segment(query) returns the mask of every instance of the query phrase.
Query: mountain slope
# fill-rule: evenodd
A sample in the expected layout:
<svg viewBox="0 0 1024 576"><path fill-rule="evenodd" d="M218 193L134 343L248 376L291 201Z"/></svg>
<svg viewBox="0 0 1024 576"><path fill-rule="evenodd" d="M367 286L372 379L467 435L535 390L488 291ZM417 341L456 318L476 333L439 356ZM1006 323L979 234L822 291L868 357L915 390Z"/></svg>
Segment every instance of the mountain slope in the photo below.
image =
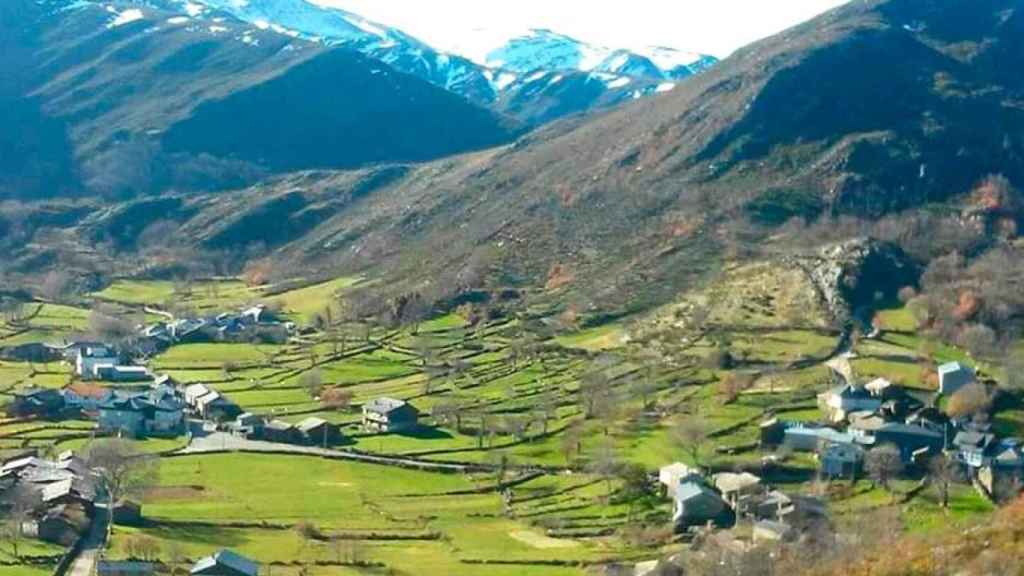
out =
<svg viewBox="0 0 1024 576"><path fill-rule="evenodd" d="M8 171L6 194L50 194L85 184L91 189L114 194L162 189L171 186L198 188L236 186L273 171L320 167L349 168L373 162L419 161L498 144L513 137L515 127L499 116L432 85L354 52L291 38L224 17L199 22L143 3L94 4L16 0L4 3L1 35L19 57L5 60L4 96L10 104L3 112L5 123L24 126L24 133L40 135L38 142L20 143L12 163L23 167ZM0 146L14 146L0 139Z"/></svg>
<svg viewBox="0 0 1024 576"><path fill-rule="evenodd" d="M427 289L445 291L464 285L464 277L485 277L495 284L537 288L584 309L631 309L665 301L741 250L737 237L757 246L769 243L775 226L795 216L810 219L850 216L871 221L897 213L958 213L956 201L989 173L1004 173L1012 182L1024 183L1024 80L1016 72L1024 61L1024 2L1020 0L879 0L853 3L742 50L708 71L661 95L637 101L598 117L557 122L508 146L402 169L381 180L368 173L300 173L237 192L239 206L265 206L281 197L277 222L293 222L269 249L281 272L371 272L391 279L382 290ZM197 244L244 254L259 237L227 234ZM191 239L206 238L201 214L170 214ZM351 191L353 180L373 183L345 196L343 206L331 203L336 190ZM745 229L747 220L763 227Z"/></svg>
<svg viewBox="0 0 1024 576"><path fill-rule="evenodd" d="M304 239L283 249L288 259L305 259L332 268L380 267L400 278L422 278L429 268L435 278L486 253L507 281L550 286L574 285L604 307L668 296L721 257L724 237L721 229L745 214L771 213L774 222L793 216L850 215L868 218L943 202L968 191L985 174L1001 172L1015 182L1024 182L1024 80L1010 72L1024 64L1024 12L1021 0L894 0L854 3L743 50L710 71L659 97L640 101L590 121L556 124L507 149L423 168L323 224ZM399 238L402 247L382 250Z"/></svg>

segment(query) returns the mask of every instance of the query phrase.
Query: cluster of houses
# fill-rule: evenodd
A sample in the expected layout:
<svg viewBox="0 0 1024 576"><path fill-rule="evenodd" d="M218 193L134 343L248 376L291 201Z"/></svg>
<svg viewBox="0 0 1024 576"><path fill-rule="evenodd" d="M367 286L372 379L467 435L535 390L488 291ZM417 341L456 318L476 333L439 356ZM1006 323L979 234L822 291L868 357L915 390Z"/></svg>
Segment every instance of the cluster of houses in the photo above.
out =
<svg viewBox="0 0 1024 576"><path fill-rule="evenodd" d="M7 508L20 508L21 535L65 546L71 545L88 530L94 513L97 491L95 479L85 462L70 452L65 452L55 460L47 460L31 456L20 457L4 462L0 468L0 500Z"/></svg>
<svg viewBox="0 0 1024 576"><path fill-rule="evenodd" d="M202 558L195 563L190 571L190 576L259 576L260 566L257 562L230 550L220 550L212 555ZM151 576L159 571L156 563L135 561L120 561L100 560L97 565L97 576Z"/></svg>
<svg viewBox="0 0 1024 576"><path fill-rule="evenodd" d="M1018 439L998 438L992 431L991 425L968 418L949 418L925 399L917 397L914 393L881 378L862 386L850 383L841 384L819 396L818 403L830 424L808 424L773 419L761 424L761 445L766 448L784 447L792 451L816 453L822 476L833 479L854 479L863 473L868 453L878 446L892 446L898 450L906 467L923 466L934 456L944 453L963 466L967 478L980 480L990 492L997 479L1008 475L1018 477L1024 474L1024 447ZM940 394L950 397L977 380L971 367L954 362L942 366L938 369Z"/></svg>
<svg viewBox="0 0 1024 576"><path fill-rule="evenodd" d="M759 476L749 473L720 473L708 478L695 469L681 463L675 463L659 469L659 481L665 494L673 500L673 524L677 534L710 525L721 528L728 528L740 521L749 522L753 527L753 543L788 541L821 522L827 521L826 508L823 502L815 498L789 494L770 489Z"/></svg>
<svg viewBox="0 0 1024 576"><path fill-rule="evenodd" d="M235 435L249 439L278 443L323 446L335 445L344 439L339 426L317 417L309 417L295 424L277 419L268 420L262 416L249 413L242 413L222 427ZM366 403L362 408L362 429L369 433L401 433L415 430L419 425L419 411L412 405L404 401L391 398L379 398Z"/></svg>
<svg viewBox="0 0 1024 576"><path fill-rule="evenodd" d="M183 433L185 426L185 406L183 394L167 377L160 377L150 385L138 390L111 389L93 383L81 382L73 384L61 390L32 388L13 392L13 399L7 410L9 417L33 417L57 420L72 418L88 418L97 421L97 429L100 433L133 438L154 437L174 437Z"/></svg>
<svg viewBox="0 0 1024 576"><path fill-rule="evenodd" d="M160 322L138 328L136 348L144 355L151 356L177 344L213 342L241 342L264 338L271 341L283 342L297 329L294 323L279 321L263 304L243 309L235 313L222 313L214 316L182 318L167 322Z"/></svg>

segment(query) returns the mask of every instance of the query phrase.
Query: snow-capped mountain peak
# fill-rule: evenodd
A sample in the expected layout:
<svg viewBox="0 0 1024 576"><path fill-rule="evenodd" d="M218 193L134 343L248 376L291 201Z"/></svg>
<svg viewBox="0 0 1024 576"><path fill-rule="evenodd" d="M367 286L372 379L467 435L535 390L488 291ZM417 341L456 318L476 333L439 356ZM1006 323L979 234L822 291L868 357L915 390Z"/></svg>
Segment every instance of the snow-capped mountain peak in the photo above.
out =
<svg viewBox="0 0 1024 576"><path fill-rule="evenodd" d="M706 67L702 62L713 61L714 57L663 47L647 47L640 49L610 48L593 45L547 29L534 29L524 34L513 37L500 46L488 52L484 64L490 67L520 74L527 74L536 70L573 70L587 72L598 72L631 77L678 79L689 75Z"/></svg>
<svg viewBox="0 0 1024 576"><path fill-rule="evenodd" d="M539 28L509 34L483 29L473 30L460 38L465 44L449 45L447 51L440 50L396 28L373 21L322 0L36 0L70 5L99 5L111 10L110 27L126 25L142 17L139 6L175 13L165 23L211 33L226 32L225 21L235 21L243 26L238 40L255 47L260 41L252 32L267 31L307 41L348 48L462 96L478 104L490 106L532 125L564 116L669 90L680 80L716 62L714 58L664 47L630 48L597 46L549 29ZM112 5L117 4L121 9L114 12Z"/></svg>

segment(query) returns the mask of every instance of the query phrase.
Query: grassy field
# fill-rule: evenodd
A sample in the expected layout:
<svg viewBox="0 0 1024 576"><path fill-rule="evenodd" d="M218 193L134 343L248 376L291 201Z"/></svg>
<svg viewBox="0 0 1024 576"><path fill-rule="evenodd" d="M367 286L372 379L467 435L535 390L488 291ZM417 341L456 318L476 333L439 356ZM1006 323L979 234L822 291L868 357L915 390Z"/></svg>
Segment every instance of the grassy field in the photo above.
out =
<svg viewBox="0 0 1024 576"><path fill-rule="evenodd" d="M191 559L227 546L265 563L292 563L297 557L309 561L331 562L337 558L338 547L329 541L304 541L293 527L302 521L314 524L328 538L337 537L356 544L363 560L380 563L400 574L462 574L499 575L522 573L511 567L478 567L461 562L465 560L512 560L529 561L559 559L596 560L617 552L608 542L570 541L553 548L537 527L504 514L500 497L495 493L471 494L475 490L494 482L493 477L434 474L351 463L340 463L308 458L246 455L225 455L166 459L162 466L159 486L151 490L144 503L148 526L141 531L159 540L165 550L179 546ZM583 487L566 492L583 504L597 506L600 496L583 477L573 480ZM522 488L525 493L542 494L573 487L559 483ZM137 531L118 527L112 543L115 557L125 538ZM583 574L579 569L530 569L531 574ZM522 509L535 512L536 503ZM605 512L615 514L614 506Z"/></svg>
<svg viewBox="0 0 1024 576"><path fill-rule="evenodd" d="M496 474L448 475L295 456L215 455L164 458L158 486L146 496L145 512L150 521L141 531L159 540L166 556L179 548L192 560L219 547L230 547L272 565L274 574L372 574L583 575L589 562L652 557L663 551L659 544L629 545L623 535L629 526L666 527L671 504L650 495L619 499L620 479L597 475L604 460L636 464L649 473L676 460L719 470L761 466L757 424L770 415L807 422L821 420L814 398L831 384L822 361L835 351L838 334L795 312L802 304L795 294L749 304L702 293L712 322L690 327L691 301L650 319L649 330L618 322L549 338L530 332L529 319L512 316L473 327L453 313L402 330L339 323L280 345L207 343L176 346L151 360L151 367L184 383L206 382L252 412L295 422L314 415L339 424L346 438L340 447L368 453L490 465L504 461L511 469L544 466L549 472L515 487L508 507L495 489ZM938 344L915 333L905 309L882 312L880 337L858 341L852 365L860 381L882 376L907 386L924 387L922 358L969 360L960 350ZM277 300L288 318L307 324L359 280L344 278L274 294L229 280L193 284L187 305L217 312L257 301ZM950 511L943 511L927 489L903 505L891 505L891 495L864 483L831 499L839 521L864 511L894 506L905 523L925 532L946 522L970 523L991 510L971 489L957 489ZM90 440L92 423L0 422L0 451L82 449ZM360 428L361 405L384 395L410 401L421 411L424 428L407 434L369 435ZM60 387L72 380L68 366L0 363L0 395L31 385ZM74 332L89 323L86 309L41 304L17 339ZM174 283L121 281L96 296L122 305L161 304L182 295ZM694 417L704 422L709 436L695 458L677 431ZM1024 429L1024 411L1010 409L995 416L994 425L1003 434ZM352 394L351 405L340 409L322 406L316 392L341 387ZM720 381L734 373L750 378L750 387L731 398L724 394ZM141 451L164 454L185 446L185 439L142 441ZM817 464L808 455L796 455L787 462L797 476L813 477ZM110 555L123 557L125 541L137 530L117 528ZM732 283L768 282L763 270L738 270ZM314 523L324 538L303 540L295 525ZM727 369L708 360L725 350L733 361ZM782 484L785 490L807 492L810 484ZM604 396L599 404L589 396L598 384ZM296 559L319 562L319 566L302 566ZM353 566L355 556L371 566Z"/></svg>

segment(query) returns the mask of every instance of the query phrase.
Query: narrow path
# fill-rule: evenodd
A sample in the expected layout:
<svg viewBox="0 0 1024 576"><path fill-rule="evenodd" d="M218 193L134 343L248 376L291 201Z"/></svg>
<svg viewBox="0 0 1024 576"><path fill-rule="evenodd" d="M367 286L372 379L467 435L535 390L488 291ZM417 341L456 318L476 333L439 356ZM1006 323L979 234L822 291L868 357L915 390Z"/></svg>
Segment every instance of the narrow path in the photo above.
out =
<svg viewBox="0 0 1024 576"><path fill-rule="evenodd" d="M103 505L97 505L90 531L86 536L77 557L71 564L65 575L70 576L90 576L94 574L97 561L100 553L105 548L109 516L107 508Z"/></svg>

